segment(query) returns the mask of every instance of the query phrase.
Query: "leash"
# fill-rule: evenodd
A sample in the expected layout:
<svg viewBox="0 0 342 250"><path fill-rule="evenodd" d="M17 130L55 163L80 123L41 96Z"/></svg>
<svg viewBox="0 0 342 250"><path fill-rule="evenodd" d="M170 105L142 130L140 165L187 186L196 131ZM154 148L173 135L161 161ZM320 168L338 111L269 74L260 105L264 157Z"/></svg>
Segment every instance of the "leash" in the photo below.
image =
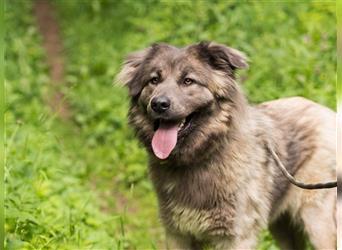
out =
<svg viewBox="0 0 342 250"><path fill-rule="evenodd" d="M337 187L337 181L333 181L324 183L319 183L309 184L298 181L290 174L282 163L278 156L271 147L270 148L269 145L267 147L270 152L272 155L281 171L284 175L290 182L291 183L296 186L305 189L322 189L333 188Z"/></svg>

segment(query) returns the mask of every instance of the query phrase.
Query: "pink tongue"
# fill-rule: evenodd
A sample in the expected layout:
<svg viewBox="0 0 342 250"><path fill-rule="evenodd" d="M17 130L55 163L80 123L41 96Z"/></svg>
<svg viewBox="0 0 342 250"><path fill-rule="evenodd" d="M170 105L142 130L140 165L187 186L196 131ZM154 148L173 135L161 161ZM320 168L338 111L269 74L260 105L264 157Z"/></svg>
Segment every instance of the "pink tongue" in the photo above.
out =
<svg viewBox="0 0 342 250"><path fill-rule="evenodd" d="M166 124L161 122L159 127L155 133L154 134L152 141L152 146L154 153L158 158L162 159L166 159L174 148L177 142L178 124Z"/></svg>

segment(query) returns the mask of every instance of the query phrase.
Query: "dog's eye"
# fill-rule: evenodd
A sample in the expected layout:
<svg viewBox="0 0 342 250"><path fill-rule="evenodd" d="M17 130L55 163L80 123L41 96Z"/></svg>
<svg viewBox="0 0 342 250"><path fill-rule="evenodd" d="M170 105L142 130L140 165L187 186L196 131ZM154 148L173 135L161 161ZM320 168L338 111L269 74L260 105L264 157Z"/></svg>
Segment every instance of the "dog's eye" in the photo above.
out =
<svg viewBox="0 0 342 250"><path fill-rule="evenodd" d="M185 78L183 82L184 85L190 85L195 82L194 81L194 80L190 78Z"/></svg>
<svg viewBox="0 0 342 250"><path fill-rule="evenodd" d="M156 84L159 82L159 77L154 77L150 79L150 83L155 85Z"/></svg>

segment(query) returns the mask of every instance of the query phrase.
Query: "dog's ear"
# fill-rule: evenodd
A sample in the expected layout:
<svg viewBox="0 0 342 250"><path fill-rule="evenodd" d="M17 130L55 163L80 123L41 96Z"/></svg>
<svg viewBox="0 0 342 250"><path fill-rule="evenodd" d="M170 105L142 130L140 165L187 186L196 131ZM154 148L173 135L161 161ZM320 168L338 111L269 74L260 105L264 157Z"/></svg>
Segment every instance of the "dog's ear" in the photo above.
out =
<svg viewBox="0 0 342 250"><path fill-rule="evenodd" d="M121 70L117 76L116 78L116 82L128 87L129 90L129 94L133 97L137 96L141 91L143 87L141 82L137 80L137 76L139 72L140 67L144 61L150 51L150 47L143 50L129 54L126 58L124 62Z"/></svg>
<svg viewBox="0 0 342 250"><path fill-rule="evenodd" d="M217 44L212 42L202 42L197 45L198 52L200 57L204 60L212 67L219 70L226 71L233 74L236 69L243 69L248 68L247 58L244 53L232 48L226 46L221 44Z"/></svg>

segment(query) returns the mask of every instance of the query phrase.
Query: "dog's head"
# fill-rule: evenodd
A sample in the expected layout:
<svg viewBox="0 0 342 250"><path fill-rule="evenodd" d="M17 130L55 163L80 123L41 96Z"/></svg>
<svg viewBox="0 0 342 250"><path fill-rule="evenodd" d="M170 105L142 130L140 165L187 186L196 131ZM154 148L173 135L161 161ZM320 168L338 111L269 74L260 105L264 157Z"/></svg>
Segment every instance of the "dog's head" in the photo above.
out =
<svg viewBox="0 0 342 250"><path fill-rule="evenodd" d="M191 161L200 149L205 150L210 146L207 142L214 140L229 130L234 113L241 112L242 100L239 88L235 82L235 70L247 67L246 58L241 52L223 45L213 43L203 42L183 48L178 48L165 44L156 44L142 51L134 53L128 56L118 77L119 81L127 86L132 100L129 116L130 122L136 130L140 138L147 148L153 151L154 155L160 159L173 158L183 162Z"/></svg>

